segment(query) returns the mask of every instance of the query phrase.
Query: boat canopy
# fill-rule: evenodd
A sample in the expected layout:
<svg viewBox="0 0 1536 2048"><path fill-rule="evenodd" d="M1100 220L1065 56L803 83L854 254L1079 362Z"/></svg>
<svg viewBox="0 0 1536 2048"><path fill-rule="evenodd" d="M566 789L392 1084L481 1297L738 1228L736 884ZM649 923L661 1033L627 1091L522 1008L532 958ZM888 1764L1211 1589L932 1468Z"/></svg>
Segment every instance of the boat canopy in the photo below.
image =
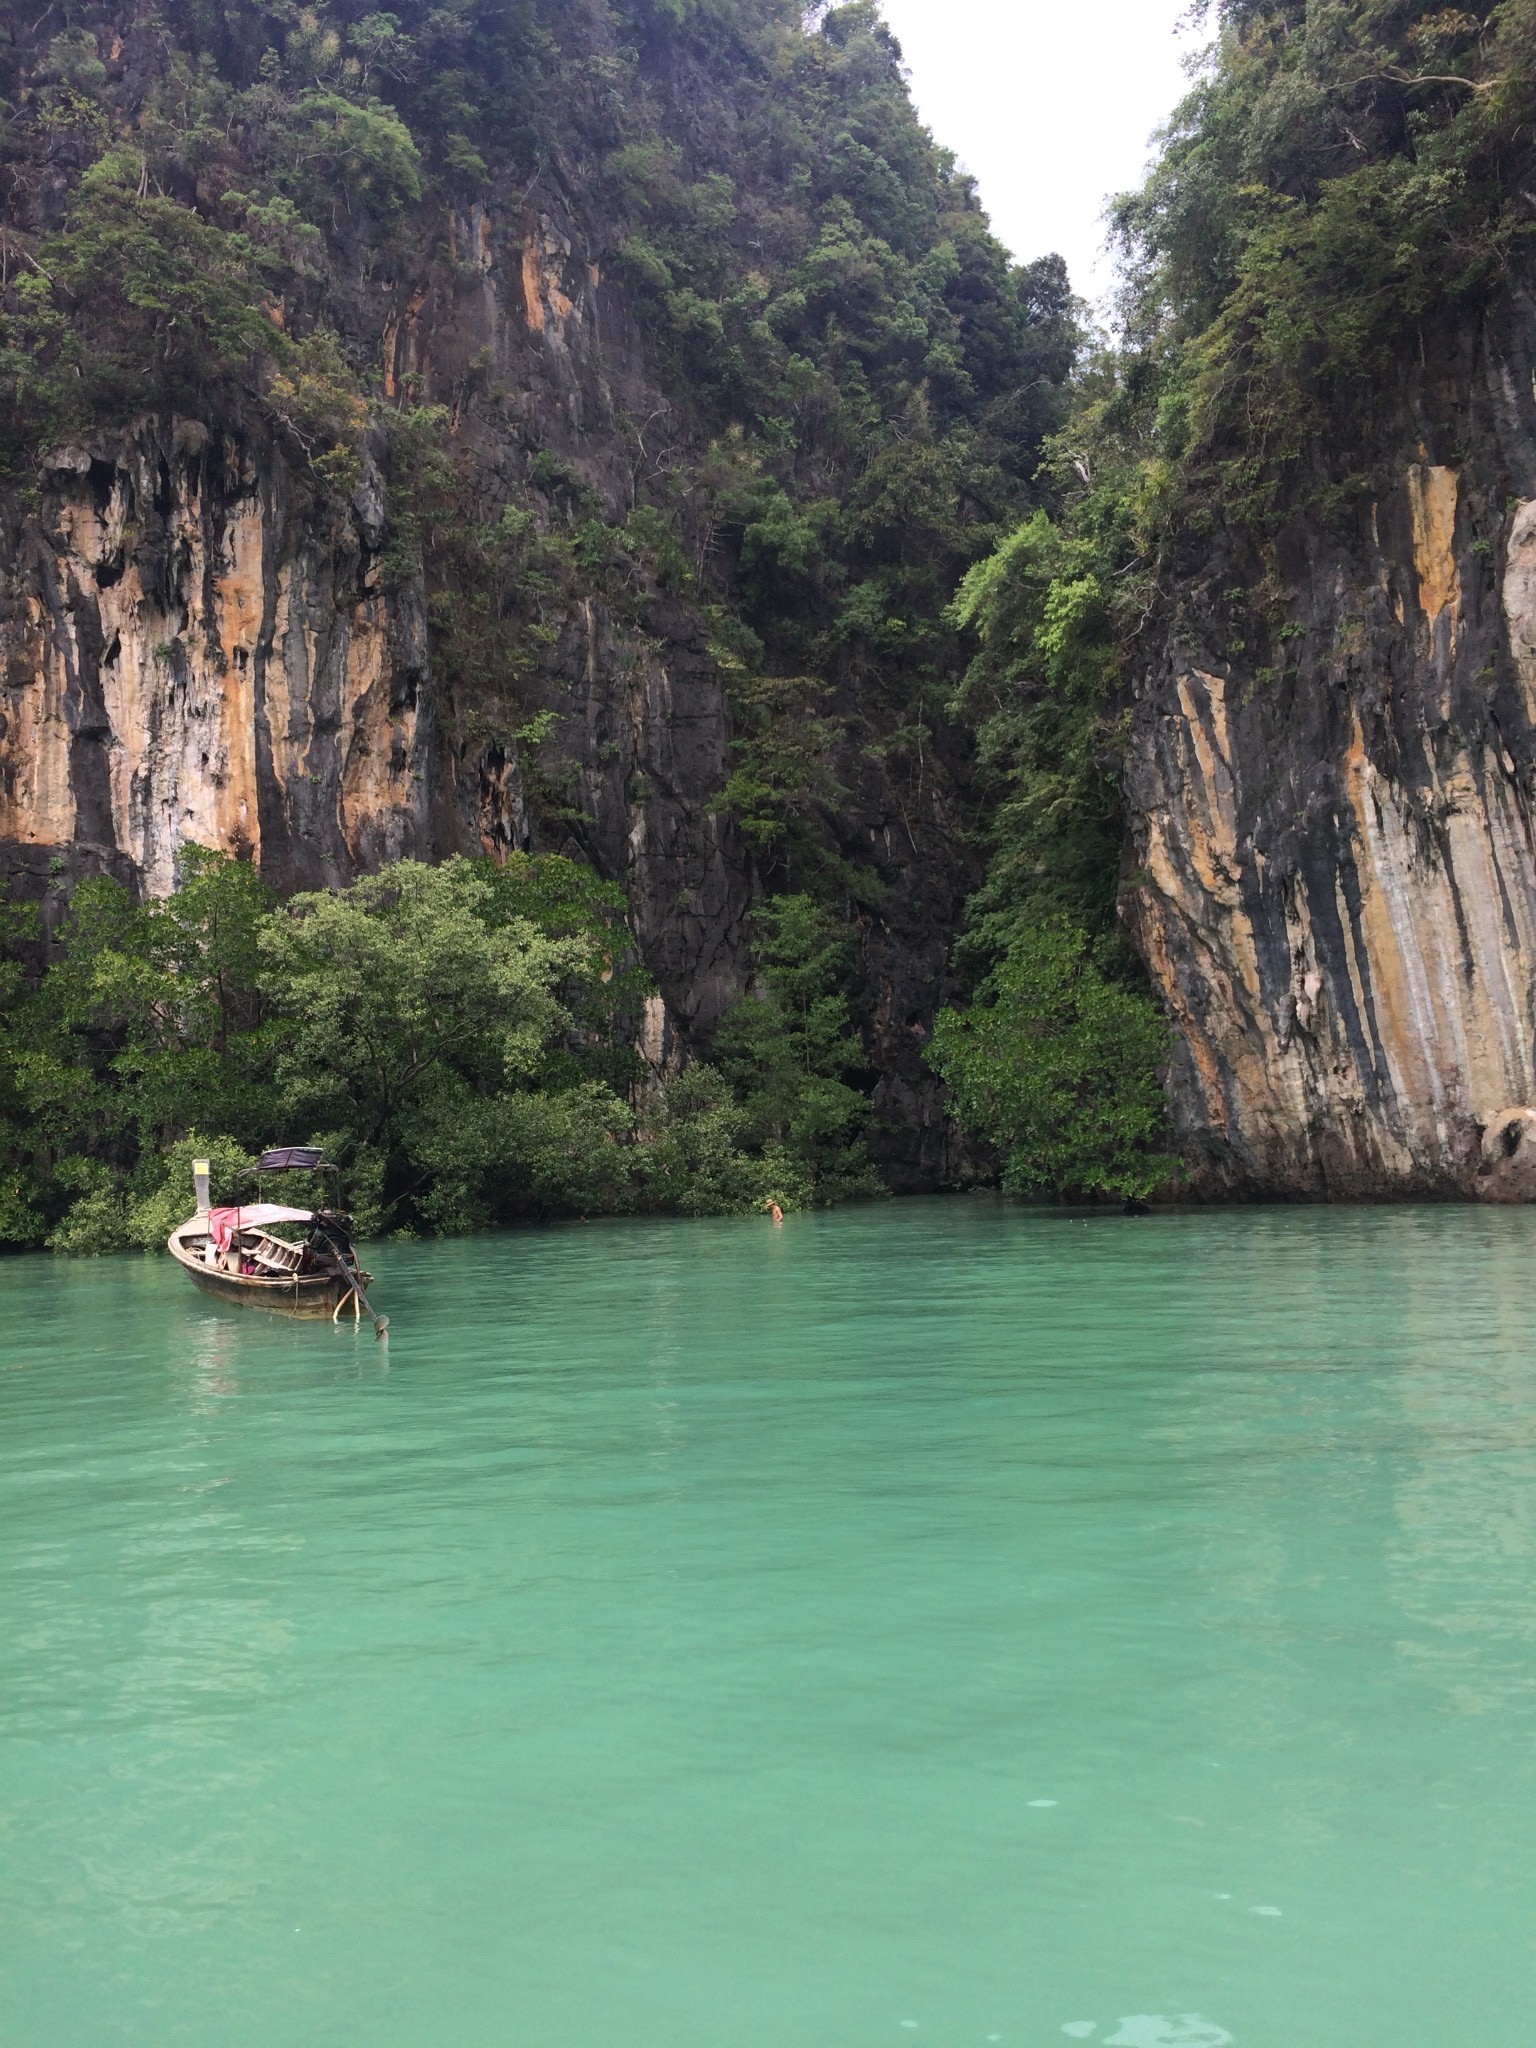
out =
<svg viewBox="0 0 1536 2048"><path fill-rule="evenodd" d="M324 1165L322 1147L284 1147L269 1149L262 1153L257 1163L257 1171L313 1170Z"/></svg>

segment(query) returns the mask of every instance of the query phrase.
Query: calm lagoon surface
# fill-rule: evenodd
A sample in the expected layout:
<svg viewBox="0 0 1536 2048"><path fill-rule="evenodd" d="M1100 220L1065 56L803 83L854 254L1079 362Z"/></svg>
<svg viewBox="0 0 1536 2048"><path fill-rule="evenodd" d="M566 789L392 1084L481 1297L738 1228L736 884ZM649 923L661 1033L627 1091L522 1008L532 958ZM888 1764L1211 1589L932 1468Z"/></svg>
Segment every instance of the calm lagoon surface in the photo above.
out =
<svg viewBox="0 0 1536 2048"><path fill-rule="evenodd" d="M0 2040L30 2048L903 2048L1095 2042L1130 2048L1446 2048L1527 2038L1536 1990L1536 1214L1436 1208L1078 1217L959 1197L868 1205L805 1219L580 1225L371 1252L391 1340L207 1303L164 1258L0 1262Z"/></svg>

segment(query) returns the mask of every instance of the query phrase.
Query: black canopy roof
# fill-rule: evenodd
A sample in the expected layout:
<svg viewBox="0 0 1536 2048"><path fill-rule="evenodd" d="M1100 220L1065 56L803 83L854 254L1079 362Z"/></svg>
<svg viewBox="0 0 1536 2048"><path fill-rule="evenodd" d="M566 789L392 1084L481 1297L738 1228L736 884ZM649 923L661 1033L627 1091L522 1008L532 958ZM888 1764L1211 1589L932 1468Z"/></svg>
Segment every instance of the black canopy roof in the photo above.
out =
<svg viewBox="0 0 1536 2048"><path fill-rule="evenodd" d="M322 1147L287 1147L266 1150L257 1161L257 1171L302 1170L312 1170L324 1165Z"/></svg>

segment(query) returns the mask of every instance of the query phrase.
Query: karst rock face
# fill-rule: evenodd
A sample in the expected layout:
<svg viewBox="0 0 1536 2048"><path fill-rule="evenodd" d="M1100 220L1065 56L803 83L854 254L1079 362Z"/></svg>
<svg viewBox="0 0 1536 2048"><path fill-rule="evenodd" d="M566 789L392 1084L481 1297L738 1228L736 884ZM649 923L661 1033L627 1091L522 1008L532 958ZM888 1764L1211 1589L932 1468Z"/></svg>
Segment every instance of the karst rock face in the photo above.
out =
<svg viewBox="0 0 1536 2048"><path fill-rule="evenodd" d="M317 494L284 451L235 420L152 419L47 455L39 510L8 535L0 745L0 862L14 873L107 867L154 894L171 888L177 849L188 840L253 857L278 890L341 884L391 858L505 851L528 842L518 764L502 748L461 741L439 690L419 586L382 564L386 490L372 468L346 509ZM702 815L726 776L726 712L695 622L675 612L626 645L596 603L568 616L542 682L580 785L575 793L592 857L629 885L652 964L679 1018L711 1020L738 985L745 893L720 827ZM384 362L387 397L408 382L426 400L460 401L454 428L492 481L499 460L515 475L520 420L537 411L541 444L568 457L622 518L631 488L617 408L664 404L643 374L633 324L551 216L517 213L503 226L479 206L454 223L441 261L373 288L354 318ZM495 405L463 404L471 362L500 371Z"/></svg>
<svg viewBox="0 0 1536 2048"><path fill-rule="evenodd" d="M1132 815L1130 923L1178 1035L1168 1078L1175 1128L1197 1191L1260 1196L1529 1196L1496 1137L1536 1095L1536 310L1536 298L1514 293L1484 322L1427 354L1400 397L1400 435L1354 515L1294 517L1272 561L1287 618L1274 664L1257 669L1229 609L1259 577L1253 546L1220 532L1174 604L1160 650L1139 678L1126 777Z"/></svg>
<svg viewBox="0 0 1536 2048"><path fill-rule="evenodd" d="M529 671L530 712L546 711L564 824L533 839L517 746L488 742L442 687L420 581L388 561L382 445L348 506L317 492L298 458L242 417L152 417L48 450L32 506L12 505L0 537L0 879L56 923L75 877L104 871L151 895L172 888L178 848L190 841L254 858L279 891L340 885L392 858L562 849L626 887L638 944L660 992L645 1018L644 1051L661 1067L708 1046L715 1022L748 985L752 865L720 796L731 769L729 705L701 611L658 590L637 628L593 597L573 604ZM529 445L566 465L619 524L636 501L636 463L665 461L668 439L686 431L665 396L623 288L605 280L580 221L516 203L468 208L415 270L363 282L348 318L360 352L384 364L385 394L443 406L490 505L530 501ZM979 867L959 836L907 818L876 762L857 759L839 833L888 880L891 909L866 933L863 970L871 989L878 1128L874 1149L895 1187L933 1186L950 1177L952 1137L920 1049L945 984L950 939Z"/></svg>
<svg viewBox="0 0 1536 2048"><path fill-rule="evenodd" d="M419 614L370 586L365 523L328 521L319 532L290 510L287 466L203 422L146 420L128 434L58 449L48 456L41 514L22 529L8 567L0 824L9 860L99 861L159 895L172 888L178 851L189 840L257 859L274 881L294 887L341 880L384 858L429 851L434 837L432 772L438 748Z"/></svg>

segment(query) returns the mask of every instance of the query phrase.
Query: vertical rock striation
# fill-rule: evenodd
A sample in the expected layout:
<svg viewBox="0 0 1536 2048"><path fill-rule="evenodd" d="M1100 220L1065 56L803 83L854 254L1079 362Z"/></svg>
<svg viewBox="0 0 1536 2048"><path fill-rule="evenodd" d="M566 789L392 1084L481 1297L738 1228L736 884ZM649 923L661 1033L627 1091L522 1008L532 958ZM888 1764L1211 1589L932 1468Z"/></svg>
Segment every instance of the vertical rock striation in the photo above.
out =
<svg viewBox="0 0 1536 2048"><path fill-rule="evenodd" d="M1190 577L1134 708L1126 785L1132 817L1131 926L1179 1035L1169 1081L1176 1133L1201 1192L1309 1196L1505 1194L1524 1125L1504 1113L1536 1101L1536 373L1536 303L1514 295L1479 334L1459 337L1404 390L1401 443L1348 531L1314 517L1292 521L1266 568L1288 598L1265 665L1253 662L1253 612L1234 605L1263 573L1250 542L1227 533Z"/></svg>
<svg viewBox="0 0 1536 2048"><path fill-rule="evenodd" d="M521 764L503 739L464 738L473 706L444 703L419 579L383 561L387 495L373 467L347 509L328 503L276 445L236 422L146 418L129 431L59 448L47 458L37 513L13 520L5 539L5 602L0 624L0 872L24 884L105 867L153 894L171 888L179 847L192 841L253 858L279 890L338 885L395 857L508 852L531 838ZM700 623L685 607L659 603L643 637L622 629L596 598L576 604L528 687L557 720L552 752L576 774L578 848L631 889L639 933L668 1000L669 1030L711 1023L742 986L748 881L726 824L709 806L728 776L728 713ZM451 411L451 437L479 477L487 508L539 497L529 478L531 452L550 452L573 469L620 522L633 504L633 475L619 412L660 415L665 404L645 378L634 322L549 213L513 212L509 231L478 205L450 223L445 253L418 273L380 282L359 316L383 362L386 394L408 390Z"/></svg>
<svg viewBox="0 0 1536 2048"><path fill-rule="evenodd" d="M0 845L14 869L28 850L68 863L124 867L152 894L171 888L178 849L190 840L253 858L283 887L334 883L384 859L428 850L435 738L420 614L380 595L362 522L315 526L290 504L291 478L282 462L200 422L146 420L128 435L50 456L41 513L14 538L0 638Z"/></svg>

